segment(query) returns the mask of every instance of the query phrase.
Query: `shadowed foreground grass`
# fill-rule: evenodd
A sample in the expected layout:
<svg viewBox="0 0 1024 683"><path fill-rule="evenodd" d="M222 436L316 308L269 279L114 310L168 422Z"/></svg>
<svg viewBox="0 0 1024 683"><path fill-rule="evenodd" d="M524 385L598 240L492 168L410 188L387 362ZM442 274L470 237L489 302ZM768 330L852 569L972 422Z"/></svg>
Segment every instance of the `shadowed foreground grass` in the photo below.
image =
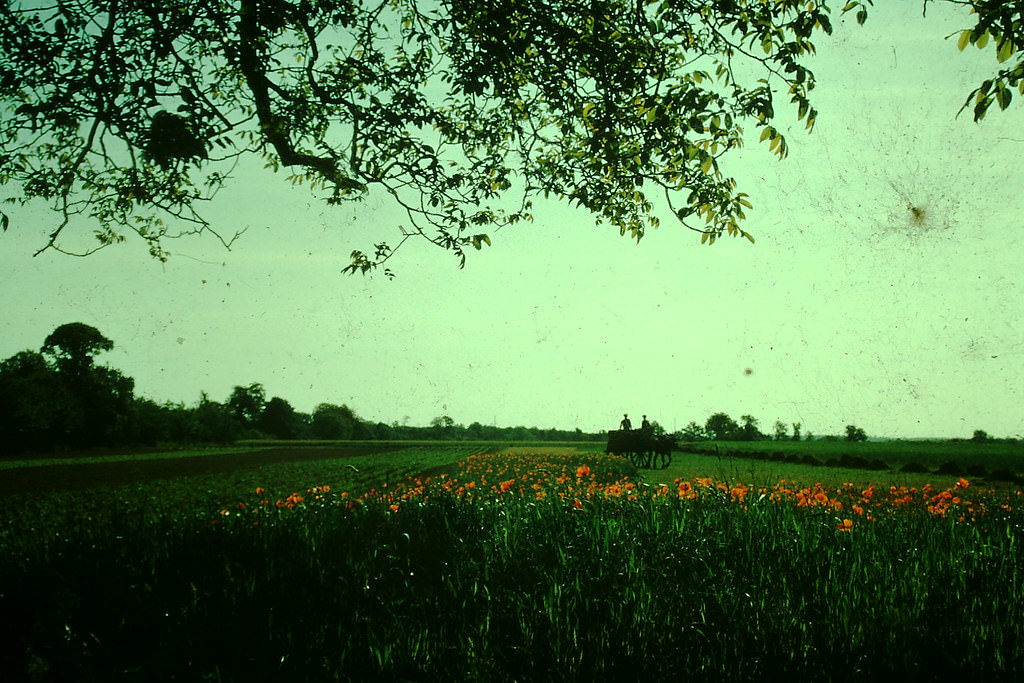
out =
<svg viewBox="0 0 1024 683"><path fill-rule="evenodd" d="M875 509L870 523L831 502L812 508L772 495L680 481L672 487L644 487L623 460L599 455L467 457L455 474L355 496L323 486L278 501L261 489L220 510L124 515L94 526L85 517L42 535L7 535L0 560L0 614L19 615L15 637L0 642L0 669L18 680L510 680L582 680L670 676L678 680L758 680L810 675L816 680L863 680L896 673L917 681L969 670L978 680L1012 679L1024 675L1023 515L1012 505L991 501L976 524L914 508Z"/></svg>

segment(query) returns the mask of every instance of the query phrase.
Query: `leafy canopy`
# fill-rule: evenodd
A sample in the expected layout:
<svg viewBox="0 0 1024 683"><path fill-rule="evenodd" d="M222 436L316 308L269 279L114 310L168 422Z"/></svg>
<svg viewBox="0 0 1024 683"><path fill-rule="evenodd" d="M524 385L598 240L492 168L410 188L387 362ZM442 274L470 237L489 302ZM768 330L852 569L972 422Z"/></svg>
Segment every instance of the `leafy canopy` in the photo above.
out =
<svg viewBox="0 0 1024 683"><path fill-rule="evenodd" d="M817 115L809 100L815 77L801 62L815 50L812 38L831 31L832 8L814 0L502 0L180 0L9 0L0 12L0 180L11 203L47 202L58 217L44 249L86 254L134 233L147 242L154 257L165 259L164 239L186 233L213 233L228 246L235 239L204 220L201 207L227 182L240 158L257 155L294 183L305 183L329 203L358 201L374 193L389 197L405 214L393 238L352 254L348 272L366 272L385 262L399 245L413 237L426 239L464 260L466 248L488 246L494 229L531 218L532 199L549 196L581 207L638 241L665 211L710 244L723 234L753 238L739 226L751 204L721 167L724 155L742 144L746 125L780 158L788 152L784 136L772 125L778 96L790 102L810 130ZM976 10L977 25L959 39L983 47L990 36L1001 64L1017 53L1021 3L964 2ZM1004 108L1021 77L1020 61L978 89L975 119L994 101ZM96 243L84 252L65 245L84 224L93 227ZM868 1L852 0L838 9L864 23Z"/></svg>
<svg viewBox="0 0 1024 683"><path fill-rule="evenodd" d="M94 327L80 322L61 324L46 337L41 348L42 353L53 357L60 369L69 371L73 374L81 374L88 371L93 367L93 355L114 349L113 342Z"/></svg>

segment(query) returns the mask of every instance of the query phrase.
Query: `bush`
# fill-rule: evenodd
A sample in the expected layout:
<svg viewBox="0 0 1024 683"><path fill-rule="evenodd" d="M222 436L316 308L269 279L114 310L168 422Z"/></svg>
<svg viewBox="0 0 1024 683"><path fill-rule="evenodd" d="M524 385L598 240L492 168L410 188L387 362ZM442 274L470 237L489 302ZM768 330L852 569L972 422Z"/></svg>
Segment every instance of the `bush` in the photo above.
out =
<svg viewBox="0 0 1024 683"><path fill-rule="evenodd" d="M936 474L945 475L962 476L967 473L954 461L947 461L942 463L936 471Z"/></svg>
<svg viewBox="0 0 1024 683"><path fill-rule="evenodd" d="M1017 477L1015 473L1007 468L1000 468L995 470L989 475L989 479L1008 482L1017 482L1021 479Z"/></svg>
<svg viewBox="0 0 1024 683"><path fill-rule="evenodd" d="M987 470L985 466L981 464L974 464L966 466L966 473L973 477L987 477Z"/></svg>

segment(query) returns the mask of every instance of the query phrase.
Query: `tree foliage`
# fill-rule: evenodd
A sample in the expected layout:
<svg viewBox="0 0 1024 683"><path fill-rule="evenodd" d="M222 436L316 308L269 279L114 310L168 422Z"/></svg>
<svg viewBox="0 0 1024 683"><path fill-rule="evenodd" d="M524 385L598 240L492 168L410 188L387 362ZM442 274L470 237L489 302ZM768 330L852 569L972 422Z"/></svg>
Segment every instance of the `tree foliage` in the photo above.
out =
<svg viewBox="0 0 1024 683"><path fill-rule="evenodd" d="M310 426L312 434L316 439L343 439L362 438L356 436L362 431L359 427L359 419L347 405L338 405L327 403L321 403L315 408Z"/></svg>
<svg viewBox="0 0 1024 683"><path fill-rule="evenodd" d="M259 383L253 383L247 386L235 386L229 399L227 405L240 424L250 427L255 427L263 412L266 405L266 397L264 387Z"/></svg>
<svg viewBox="0 0 1024 683"><path fill-rule="evenodd" d="M375 192L391 198L405 213L396 240L422 237L464 259L464 249L484 246L496 228L529 218L533 198L548 195L583 208L638 240L665 209L709 243L724 233L749 236L739 225L750 202L721 167L722 156L742 144L744 126L752 126L775 155L786 156L786 141L772 123L780 93L811 129L817 115L808 98L815 77L802 62L814 52L813 37L832 31L829 5L800 0L699 2L688 0L595 0L586 3L540 0L486 3L464 0L266 0L158 2L154 0L13 0L0 9L0 179L17 202L46 201L59 217L43 249L74 250L71 225L93 225L97 242L82 254L136 234L147 242L153 255L165 259L164 238L191 232L211 232L228 244L234 239L203 219L201 206L225 184L240 158L256 155L332 203L360 200ZM354 252L347 271L364 272L387 260L395 247L382 240L371 253ZM849 2L840 10L867 17L862 2Z"/></svg>
<svg viewBox="0 0 1024 683"><path fill-rule="evenodd" d="M846 425L845 430L845 440L849 442L857 442L866 441L868 437L863 429L853 425Z"/></svg>
<svg viewBox="0 0 1024 683"><path fill-rule="evenodd" d="M727 414L720 412L712 415L707 419L704 429L712 440L735 440L740 430L738 423Z"/></svg>
<svg viewBox="0 0 1024 683"><path fill-rule="evenodd" d="M991 47L1000 66L993 77L985 80L969 94L961 110L971 107L975 122L981 120L994 102L1004 111L1011 102L1014 89L1024 96L1024 60L1018 54L1024 43L1024 4L1018 0L1007 2L1003 0L949 0L957 4L966 5L976 21L973 27L963 29L959 35L957 45L961 52L971 44L980 49Z"/></svg>
<svg viewBox="0 0 1024 683"><path fill-rule="evenodd" d="M743 415L741 418L741 424L736 432L735 438L744 441L753 441L760 440L764 437L759 428L759 420L751 415Z"/></svg>
<svg viewBox="0 0 1024 683"><path fill-rule="evenodd" d="M113 348L113 343L95 328L83 323L68 323L58 327L45 339L40 352L24 351L0 362L0 451L49 450L60 447L85 447L114 444L123 439L128 430L128 418L134 399L134 380L112 368L93 364L93 354Z"/></svg>
<svg viewBox="0 0 1024 683"><path fill-rule="evenodd" d="M83 375L93 367L93 356L100 352L113 350L113 342L100 333L95 327L79 322L61 324L46 337L41 348L42 353L53 357L58 367L63 371L71 375Z"/></svg>
<svg viewBox="0 0 1024 683"><path fill-rule="evenodd" d="M288 401L279 397L272 397L266 404L259 418L258 425L261 431L277 439L293 439L298 437L305 426L301 418Z"/></svg>
<svg viewBox="0 0 1024 683"><path fill-rule="evenodd" d="M713 437L704 426L699 425L694 421L690 421L684 428L680 430L678 436L679 440L686 442L697 442L711 440Z"/></svg>
<svg viewBox="0 0 1024 683"><path fill-rule="evenodd" d="M254 155L332 204L361 200L372 194L390 198L405 214L393 237L352 255L348 272L365 272L383 263L407 238L424 238L464 260L466 248L489 245L495 228L530 219L533 198L550 196L580 207L637 240L669 214L710 243L723 234L752 237L740 226L750 203L724 169L723 157L743 143L746 126L780 158L788 153L785 138L774 125L777 99L787 100L811 130L817 114L809 98L816 80L805 64L821 34L830 34L834 14L852 13L863 24L871 0L851 0L834 11L826 2L731 0L710 3L693 0L509 0L492 4L467 0L181 0L10 0L0 10L0 180L15 203L46 202L58 216L43 249L88 253L136 233L159 259L166 259L165 238L210 231L228 245L237 237L209 224L200 208L227 182L240 159ZM1011 65L1021 39L1021 3L946 0L972 8L975 24L961 33L959 45L994 46L999 64L1009 64L971 94L977 120L993 101L1006 108L1012 87L1023 88L1021 60ZM83 250L71 234L86 224L97 240Z"/></svg>

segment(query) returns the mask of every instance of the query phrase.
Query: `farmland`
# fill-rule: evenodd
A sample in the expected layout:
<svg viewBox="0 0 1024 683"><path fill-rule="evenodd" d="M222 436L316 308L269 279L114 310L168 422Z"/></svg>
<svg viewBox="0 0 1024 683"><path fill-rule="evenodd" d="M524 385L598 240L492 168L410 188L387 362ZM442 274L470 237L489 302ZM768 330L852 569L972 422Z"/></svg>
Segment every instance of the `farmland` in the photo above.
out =
<svg viewBox="0 0 1024 683"><path fill-rule="evenodd" d="M1024 503L1015 484L960 476L826 467L747 453L681 453L669 469L637 472L625 459L602 454L596 446L422 444L241 447L230 452L155 453L86 459L1 463L0 611L20 615L18 633L0 644L0 669L17 680L262 680L285 676L307 680L567 680L652 676L707 680L748 680L812 674L819 680L857 680L894 672L919 681L966 669L987 680L1020 678L1024 652L1024 557ZM964 449L957 452L992 471L1017 465L1002 452ZM898 451L935 469L958 454ZM821 462L842 456L816 451Z"/></svg>

